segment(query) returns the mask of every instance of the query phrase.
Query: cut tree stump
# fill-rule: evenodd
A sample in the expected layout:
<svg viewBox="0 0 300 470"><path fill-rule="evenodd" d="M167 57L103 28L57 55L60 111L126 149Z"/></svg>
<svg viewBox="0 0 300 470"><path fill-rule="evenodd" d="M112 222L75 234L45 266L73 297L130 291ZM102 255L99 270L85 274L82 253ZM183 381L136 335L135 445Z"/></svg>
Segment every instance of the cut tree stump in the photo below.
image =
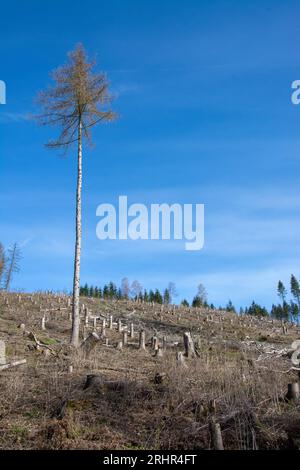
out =
<svg viewBox="0 0 300 470"><path fill-rule="evenodd" d="M195 350L193 341L191 337L191 333L189 332L185 332L183 336L184 345L185 351L185 356L188 357L195 357Z"/></svg>
<svg viewBox="0 0 300 470"><path fill-rule="evenodd" d="M2 364L6 364L6 346L4 341L2 340L0 340L0 365Z"/></svg>
<svg viewBox="0 0 300 470"><path fill-rule="evenodd" d="M299 383L297 382L293 382L295 383L289 383L288 386L288 391L286 395L287 400L298 402L299 400Z"/></svg>
<svg viewBox="0 0 300 470"><path fill-rule="evenodd" d="M161 358L162 356L163 358L163 347L162 349L159 345L158 347L155 351L155 357Z"/></svg>
<svg viewBox="0 0 300 470"><path fill-rule="evenodd" d="M88 356L95 347L99 341L100 339L98 335L94 332L92 333L91 333L81 345L80 347L83 352Z"/></svg>
<svg viewBox="0 0 300 470"><path fill-rule="evenodd" d="M122 341L124 346L128 345L127 344L127 331L123 331L123 337Z"/></svg>
<svg viewBox="0 0 300 470"><path fill-rule="evenodd" d="M214 420L211 420L209 428L210 428L210 432L212 440L213 449L216 450L224 450L223 442L220 424L215 422Z"/></svg>
<svg viewBox="0 0 300 470"><path fill-rule="evenodd" d="M187 368L187 366L185 362L185 359L183 353L179 351L178 353L177 351L176 358L177 362L177 366Z"/></svg>
<svg viewBox="0 0 300 470"><path fill-rule="evenodd" d="M146 349L145 344L145 332L143 329L141 332L140 330L139 343L139 349L143 349L144 350Z"/></svg>

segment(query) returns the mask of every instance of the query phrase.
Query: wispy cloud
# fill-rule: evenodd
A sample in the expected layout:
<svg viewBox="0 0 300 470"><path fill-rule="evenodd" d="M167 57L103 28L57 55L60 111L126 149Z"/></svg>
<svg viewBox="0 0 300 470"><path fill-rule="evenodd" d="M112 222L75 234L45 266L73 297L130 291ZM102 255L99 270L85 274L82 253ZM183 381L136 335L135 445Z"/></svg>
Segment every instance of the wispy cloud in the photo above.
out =
<svg viewBox="0 0 300 470"><path fill-rule="evenodd" d="M30 115L28 113L14 112L1 112L0 115L0 123L18 123L31 120L30 119Z"/></svg>
<svg viewBox="0 0 300 470"><path fill-rule="evenodd" d="M128 95L135 94L141 91L141 84L133 83L122 83L120 84L115 86L112 91L113 91L113 94L117 97L125 95Z"/></svg>

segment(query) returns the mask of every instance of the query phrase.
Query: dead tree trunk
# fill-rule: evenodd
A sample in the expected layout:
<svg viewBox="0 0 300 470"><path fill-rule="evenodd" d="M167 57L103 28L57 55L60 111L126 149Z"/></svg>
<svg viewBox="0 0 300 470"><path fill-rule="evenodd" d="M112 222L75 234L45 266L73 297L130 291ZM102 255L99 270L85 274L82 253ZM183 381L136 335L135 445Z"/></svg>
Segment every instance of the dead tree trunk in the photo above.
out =
<svg viewBox="0 0 300 470"><path fill-rule="evenodd" d="M81 246L82 231L81 222L81 204L82 182L82 124L80 119L78 126L78 159L77 178L76 201L76 221L75 252L74 267L73 290L72 324L71 344L76 347L78 347L79 341L79 331L80 321L79 302L80 280L80 268Z"/></svg>

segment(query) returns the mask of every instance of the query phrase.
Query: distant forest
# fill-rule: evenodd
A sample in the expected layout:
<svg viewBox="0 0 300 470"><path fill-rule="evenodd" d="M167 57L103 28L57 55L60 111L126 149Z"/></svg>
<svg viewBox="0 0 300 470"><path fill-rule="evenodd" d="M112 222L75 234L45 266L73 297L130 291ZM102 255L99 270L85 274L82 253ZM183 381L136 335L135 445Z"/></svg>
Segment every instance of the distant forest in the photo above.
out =
<svg viewBox="0 0 300 470"><path fill-rule="evenodd" d="M273 318L286 321L290 321L298 323L300 308L300 289L299 282L295 276L291 274L290 283L290 290L291 298L287 300L288 292L283 283L279 281L277 287L277 294L280 300L279 304L273 304L270 312L264 307L253 301L249 307L240 308L238 312L230 299L224 308L224 306L215 307L214 303L208 303L206 291L204 285L199 283L197 293L190 304L185 298L179 304L187 307L202 307L204 308L224 310L235 313L252 315L260 317L265 316L270 316ZM172 281L162 292L157 288L148 290L143 288L137 280L130 284L128 278L123 278L119 288L115 283L111 281L101 287L85 285L80 287L80 296L105 299L126 300L130 299L135 301L146 302L168 305L174 303L175 298L178 296L175 284Z"/></svg>

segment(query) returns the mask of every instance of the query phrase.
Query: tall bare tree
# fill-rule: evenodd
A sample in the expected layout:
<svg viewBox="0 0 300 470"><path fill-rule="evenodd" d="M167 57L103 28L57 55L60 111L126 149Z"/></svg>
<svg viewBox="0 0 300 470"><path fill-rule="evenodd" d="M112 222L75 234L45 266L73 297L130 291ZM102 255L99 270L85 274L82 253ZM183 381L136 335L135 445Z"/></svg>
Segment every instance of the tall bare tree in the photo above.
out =
<svg viewBox="0 0 300 470"><path fill-rule="evenodd" d="M121 282L121 294L124 298L128 299L129 298L130 290L130 286L129 281L127 277L124 277Z"/></svg>
<svg viewBox="0 0 300 470"><path fill-rule="evenodd" d="M207 292L203 284L201 283L200 283L197 288L198 292L197 291L197 296L198 296L202 303L203 305L206 301L207 303Z"/></svg>
<svg viewBox="0 0 300 470"><path fill-rule="evenodd" d="M175 283L171 281L172 282L169 282L167 290L168 290L169 296L169 302L172 303L172 301L175 299L173 298L178 296L178 295Z"/></svg>
<svg viewBox="0 0 300 470"><path fill-rule="evenodd" d="M117 115L108 108L112 98L109 92L109 86L106 76L102 73L93 73L95 62L89 62L84 47L80 43L74 50L68 54L69 60L67 64L57 69L51 74L55 83L52 87L39 94L38 101L42 108L42 113L38 117L39 122L44 125L58 126L61 130L57 139L46 144L49 148L61 148L66 151L75 143L77 143L77 177L76 200L76 224L73 290L72 325L71 344L77 347L79 342L79 326L80 322L79 311L80 265L82 232L81 223L82 164L82 146L84 137L91 144L90 128L101 122L112 121Z"/></svg>
<svg viewBox="0 0 300 470"><path fill-rule="evenodd" d="M134 280L131 285L131 286L130 290L132 295L134 298L139 296L142 292L143 288L139 281L135 280Z"/></svg>
<svg viewBox="0 0 300 470"><path fill-rule="evenodd" d="M7 256L5 264L6 264L6 268L4 274L4 288L5 290L9 290L11 284L12 278L14 273L19 272L19 262L21 258L21 252L19 247L17 243L15 243L12 247L8 249L8 256Z"/></svg>

